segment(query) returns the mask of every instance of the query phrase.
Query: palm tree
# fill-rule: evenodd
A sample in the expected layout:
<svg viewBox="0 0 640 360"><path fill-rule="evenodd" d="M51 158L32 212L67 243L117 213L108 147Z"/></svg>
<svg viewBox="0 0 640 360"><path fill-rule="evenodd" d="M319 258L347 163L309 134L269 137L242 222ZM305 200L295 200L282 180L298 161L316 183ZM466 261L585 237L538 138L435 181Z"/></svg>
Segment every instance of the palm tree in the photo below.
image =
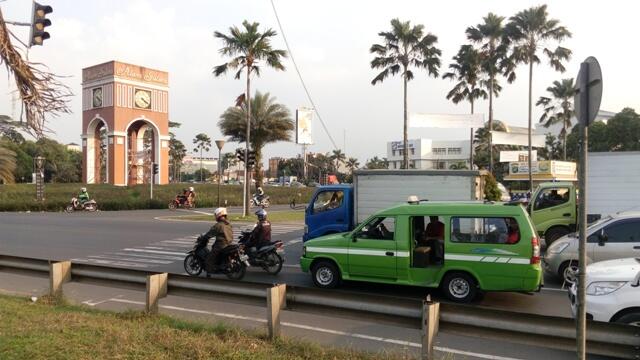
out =
<svg viewBox="0 0 640 360"><path fill-rule="evenodd" d="M251 104L251 122L250 131L253 135L250 140L251 147L255 152L256 164L255 169L256 186L261 186L263 178L262 173L262 149L267 144L282 141L291 141L291 134L295 127L289 111L285 105L277 103L275 98L271 97L269 93L264 93L256 92L254 100ZM243 103L240 107L230 107L221 115L218 125L223 135L229 137L228 141L241 142L246 142L247 124L245 120L248 116L247 103Z"/></svg>
<svg viewBox="0 0 640 360"><path fill-rule="evenodd" d="M458 81L445 97L456 104L464 100L470 103L471 114L474 114L474 101L481 98L487 99L487 92L482 88L487 83L481 79L482 68L481 70L482 60L479 52L470 45L462 45L457 55L453 57L454 62L449 65L450 72L444 73L443 79L450 79ZM470 165L473 169L473 141L474 131L472 127L470 130Z"/></svg>
<svg viewBox="0 0 640 360"><path fill-rule="evenodd" d="M353 175L353 171L359 167L360 165L360 164L357 158L351 157L346 161L346 166L347 166Z"/></svg>
<svg viewBox="0 0 640 360"><path fill-rule="evenodd" d="M340 164L343 164L347 158L345 154L339 149L335 149L337 150L333 150L332 154L330 157L333 162L334 162L335 172L338 173Z"/></svg>
<svg viewBox="0 0 640 360"><path fill-rule="evenodd" d="M464 170L468 169L468 168L465 162L461 161L461 162L454 163L449 166L449 169L454 170Z"/></svg>
<svg viewBox="0 0 640 360"><path fill-rule="evenodd" d="M468 27L466 30L467 38L471 41L480 45L480 53L482 60L482 70L488 77L487 85L489 100L489 112L488 117L489 131L493 131L493 97L498 95L502 88L495 77L500 74L504 68L509 66L507 51L507 46L503 40L505 35L503 23L505 18L492 13L490 13L483 18L483 22L473 27ZM493 151L489 151L489 169L493 172ZM492 149L492 140L490 135L488 138L488 147ZM512 75L508 80L510 83L514 79Z"/></svg>
<svg viewBox="0 0 640 360"><path fill-rule="evenodd" d="M193 141L196 146L194 152L200 151L200 181L203 182L203 170L202 172L203 167L202 162L203 164L203 159L202 155L203 151L209 151L211 146L211 140L209 136L203 133L199 133L201 134L197 134Z"/></svg>
<svg viewBox="0 0 640 360"><path fill-rule="evenodd" d="M384 80L390 75L395 75L400 72L403 79L404 111L403 145L405 150L403 154L403 167L409 169L408 146L408 116L407 93L407 83L415 77L410 67L426 69L429 76L438 77L441 51L433 45L437 42L437 36L430 33L424 34L424 26L420 24L411 27L410 21L402 22L398 18L391 20L392 31L379 33L385 43L372 45L369 51L377 56L371 61L371 69L384 69L370 82L374 85Z"/></svg>
<svg viewBox="0 0 640 360"><path fill-rule="evenodd" d="M264 62L267 66L275 69L284 71L285 68L281 62L282 59L287 57L286 51L282 50L273 49L271 45L271 38L277 35L275 31L269 28L263 34L258 31L259 23L255 22L251 23L245 20L241 25L245 28L242 30L235 26L229 28L229 35L218 32L214 32L214 37L221 39L223 43L223 47L219 51L222 55L233 57L230 62L214 67L214 75L217 77L225 73L228 69L237 70L235 78L240 79L242 72L246 70L246 92L240 98L237 104L241 106L244 101L248 104L247 108L252 109L250 95L250 82L251 74L254 73L259 77L261 62ZM247 150L251 141L250 112L246 112L245 127L246 133L243 137L247 144ZM248 200L250 181L245 181L245 204L248 204ZM243 216L247 216L248 209L246 205L243 210ZM245 155L245 179L248 171L246 164L247 157Z"/></svg>
<svg viewBox="0 0 640 360"><path fill-rule="evenodd" d="M564 72L565 68L561 61L570 59L572 50L559 46L552 50L545 45L551 41L559 43L572 36L571 32L556 19L549 19L546 4L524 10L511 17L508 25L504 28L512 47L511 57L514 63L523 63L529 65L528 121L528 154L529 170L532 166L531 150L532 114L532 101L533 65L540 63L539 50L543 52L548 59L550 66L557 71ZM529 172L530 192L534 188L531 171Z"/></svg>
<svg viewBox="0 0 640 360"><path fill-rule="evenodd" d="M374 157L368 160L365 166L366 169L388 169L389 165L387 158L379 158L378 156L374 156Z"/></svg>
<svg viewBox="0 0 640 360"><path fill-rule="evenodd" d="M566 151L567 129L571 127L571 120L574 114L574 110L572 101L575 94L574 83L573 77L559 81L554 81L553 86L548 87L547 90L551 95L551 97L540 97L535 106L544 106L544 112L540 119L540 123L547 128L554 124L561 122L563 126L560 135L563 139L563 161L567 160Z"/></svg>

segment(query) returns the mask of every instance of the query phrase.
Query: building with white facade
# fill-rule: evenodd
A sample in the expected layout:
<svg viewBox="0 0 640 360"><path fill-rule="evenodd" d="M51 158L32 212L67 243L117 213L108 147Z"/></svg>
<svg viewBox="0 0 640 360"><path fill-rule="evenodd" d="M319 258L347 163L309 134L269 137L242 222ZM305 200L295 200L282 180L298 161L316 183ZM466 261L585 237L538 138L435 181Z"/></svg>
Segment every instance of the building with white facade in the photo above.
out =
<svg viewBox="0 0 640 360"><path fill-rule="evenodd" d="M409 164L410 168L423 169L450 169L452 165L458 166L464 164L468 170L470 163L470 140L461 140L445 141L426 139L408 139L408 148ZM389 169L400 169L402 166L404 147L402 141L387 142L387 158L389 162Z"/></svg>
<svg viewBox="0 0 640 360"><path fill-rule="evenodd" d="M209 157L202 157L202 162L199 156L186 155L183 159L182 164L181 170L183 173L192 174L199 170L201 166L212 174L218 172L218 162L217 158Z"/></svg>

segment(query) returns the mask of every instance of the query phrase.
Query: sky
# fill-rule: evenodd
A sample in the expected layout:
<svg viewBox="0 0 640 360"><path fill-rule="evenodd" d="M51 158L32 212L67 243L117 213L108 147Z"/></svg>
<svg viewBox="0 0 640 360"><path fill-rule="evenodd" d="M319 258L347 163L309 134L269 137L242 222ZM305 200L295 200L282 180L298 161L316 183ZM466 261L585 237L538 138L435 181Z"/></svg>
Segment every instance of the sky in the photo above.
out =
<svg viewBox="0 0 640 360"><path fill-rule="evenodd" d="M30 50L28 59L46 64L52 72L66 77L62 80L76 93L71 103L72 114L50 119L51 136L61 142L81 142L81 68L112 60L122 61L170 72L169 119L183 124L175 132L190 150L195 134L205 131L213 140L223 138L216 124L220 116L244 90L245 80L235 80L232 74L215 78L212 68L227 61L218 53L221 43L212 36L214 31L228 32L228 28L245 20L260 22L261 29L272 28L279 33L273 41L274 48L286 49L270 0L201 1L129 0L40 0L52 6L50 39ZM356 157L363 163L372 156L386 156L386 142L402 140L402 81L399 76L388 78L382 84L370 85L377 72L370 68L370 46L381 41L378 32L390 29L389 21L395 17L424 25L425 29L438 37L437 45L442 51L442 75L461 44L466 44L465 29L482 21L482 17L491 12L508 18L519 11L543 3L525 0L391 1L308 1L274 0L287 40L316 106L338 147L349 156ZM576 76L581 62L588 56L596 56L602 68L604 89L601 109L617 112L625 107L638 108L640 97L636 89L640 79L637 63L640 47L636 46L638 3L634 1L546 1L550 17L558 19L573 33L573 37L561 44L574 52L565 74L554 71L544 62L534 68L533 92L535 101L553 81ZM444 97L454 84L451 80L430 77L419 69L408 87L409 112L463 114L469 112L469 104L454 105ZM290 58L284 61L286 72L264 68L260 78L252 78L252 89L270 93L290 109L293 117L296 108L311 107ZM494 117L515 126L527 126L527 68L522 64L512 85L502 79L503 91L494 103ZM409 139L422 137L443 140L468 139L468 130L409 128ZM30 21L31 2L27 0L5 0L0 3L6 21ZM0 76L0 113L17 115L20 111L12 106L11 83L7 76ZM308 150L314 152L330 152L334 147L316 117L313 126L314 143ZM265 159L272 156L295 156L301 152L300 146L290 142L282 142L265 147ZM28 29L11 26L12 31L27 42ZM488 102L480 100L475 111L487 113ZM233 151L239 145L229 142L222 151ZM534 123L541 116L541 108L535 108Z"/></svg>

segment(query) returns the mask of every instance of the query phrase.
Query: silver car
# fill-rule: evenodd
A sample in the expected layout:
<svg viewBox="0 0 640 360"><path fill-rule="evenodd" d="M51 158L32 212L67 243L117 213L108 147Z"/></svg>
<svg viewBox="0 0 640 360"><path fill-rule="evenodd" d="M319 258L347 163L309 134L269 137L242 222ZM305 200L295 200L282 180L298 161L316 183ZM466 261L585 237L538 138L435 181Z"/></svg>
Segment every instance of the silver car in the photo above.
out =
<svg viewBox="0 0 640 360"><path fill-rule="evenodd" d="M640 257L640 211L623 212L603 218L589 226L587 230L587 262L589 263L621 258ZM578 267L578 238L577 233L572 233L558 239L548 247L543 259L543 269L547 273L565 280L565 281L572 284L575 280L574 274Z"/></svg>

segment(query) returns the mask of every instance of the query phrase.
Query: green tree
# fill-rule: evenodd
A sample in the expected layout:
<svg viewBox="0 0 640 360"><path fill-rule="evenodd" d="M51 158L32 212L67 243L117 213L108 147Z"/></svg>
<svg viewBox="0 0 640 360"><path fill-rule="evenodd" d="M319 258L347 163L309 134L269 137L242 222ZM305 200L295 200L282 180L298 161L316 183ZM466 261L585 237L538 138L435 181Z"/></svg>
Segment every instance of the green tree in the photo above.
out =
<svg viewBox="0 0 640 360"><path fill-rule="evenodd" d="M636 151L640 150L640 116L632 108L625 108L609 120L608 120L606 125L607 133L607 144L609 151ZM591 127L589 131L591 132Z"/></svg>
<svg viewBox="0 0 640 360"><path fill-rule="evenodd" d="M196 135L192 143L196 145L194 152L200 152L200 181L203 182L203 151L209 152L211 145L211 140L209 136L204 133L201 133Z"/></svg>
<svg viewBox="0 0 640 360"><path fill-rule="evenodd" d="M552 96L548 97L540 97L535 106L542 106L544 111L540 119L540 123L547 128L556 123L562 123L563 127L560 133L560 137L562 137L562 156L563 160L567 161L566 144L568 129L571 125L571 120L574 114L573 102L573 98L575 94L574 83L574 78L570 78L552 82L553 86L548 87L547 92Z"/></svg>
<svg viewBox="0 0 640 360"><path fill-rule="evenodd" d="M330 157L333 163L333 169L336 174L338 174L340 165L345 163L345 161L347 158L345 154L339 149L337 149L332 151L332 153Z"/></svg>
<svg viewBox="0 0 640 360"><path fill-rule="evenodd" d="M454 170L467 170L468 168L468 167L465 162L461 162L463 161L449 165L449 169Z"/></svg>
<svg viewBox="0 0 640 360"><path fill-rule="evenodd" d="M538 151L538 158L544 160L554 160L560 158L562 156L564 151L566 162L566 148L563 144L567 144L558 140L556 136L552 135L550 132L545 135L545 147L539 150Z"/></svg>
<svg viewBox="0 0 640 360"><path fill-rule="evenodd" d="M498 187L496 179L493 175L489 172L485 178L484 191L485 200L492 201L501 201L501 191Z"/></svg>
<svg viewBox="0 0 640 360"><path fill-rule="evenodd" d="M512 47L511 58L514 64L522 63L529 66L528 116L528 136L529 166L531 170L532 160L531 153L532 149L531 142L532 129L533 73L533 66L540 63L539 50L547 57L551 67L557 71L564 72L565 68L562 62L571 58L571 50L560 46L553 49L547 47L549 42L559 43L572 36L571 32L565 27L560 25L559 20L549 19L546 4L521 11L512 17L504 29ZM530 191L534 190L531 172L529 174Z"/></svg>
<svg viewBox="0 0 640 360"><path fill-rule="evenodd" d="M268 93L263 94L257 91L251 104L251 129L250 131L253 135L249 142L256 155L255 177L256 181L256 186L261 186L263 178L262 171L262 153L263 147L267 144L282 141L291 141L291 134L295 127L289 111L285 105L277 103L275 98ZM221 130L222 134L229 137L229 141L240 142L246 142L247 124L245 120L248 116L247 103L243 103L240 107L230 107L221 115L218 125Z"/></svg>
<svg viewBox="0 0 640 360"><path fill-rule="evenodd" d="M181 168L182 162L187 153L187 149L182 141L178 140L174 132L170 131L169 134L170 138L169 143L169 155L171 171L170 172L173 182L179 182L180 178ZM169 129L181 127L181 123L169 121Z"/></svg>
<svg viewBox="0 0 640 360"><path fill-rule="evenodd" d="M388 158L379 158L378 156L374 156L374 157L370 159L366 162L365 167L367 169L388 169L389 163L387 159Z"/></svg>
<svg viewBox="0 0 640 360"><path fill-rule="evenodd" d="M446 98L456 104L462 101L468 101L470 105L470 113L474 115L474 104L477 99L487 99L487 92L482 88L487 83L481 79L482 71L481 67L482 63L480 53L470 45L462 45L456 56L453 57L454 62L449 65L450 72L444 74L442 78L456 80L457 82L447 95ZM470 163L473 168L473 137L474 131L470 128L470 148L471 152L470 157Z"/></svg>
<svg viewBox="0 0 640 360"><path fill-rule="evenodd" d="M480 54L482 61L482 70L488 76L487 84L489 103L488 117L489 129L493 130L493 98L498 95L502 89L496 77L511 66L508 55L508 46L505 40L505 28L503 24L504 18L493 13L489 13L483 18L483 22L466 29L467 38L480 46ZM489 151L489 167L493 172L493 151ZM492 148L492 140L490 136L487 138L488 144L488 148ZM509 82L513 81L513 76L507 79Z"/></svg>
<svg viewBox="0 0 640 360"><path fill-rule="evenodd" d="M404 109L403 148L408 150L408 118L407 83L414 78L414 72L409 68L425 69L429 75L437 78L440 65L441 51L435 47L438 37L430 33L425 34L423 24L411 26L410 21L403 22L396 18L391 21L391 32L379 32L379 36L383 38L383 44L373 44L369 51L377 56L371 62L371 69L384 69L370 82L374 85L379 82L383 82L388 76L400 73L403 79ZM403 151L403 167L409 169L409 162L408 151Z"/></svg>
<svg viewBox="0 0 640 360"><path fill-rule="evenodd" d="M360 164L357 158L351 157L346 161L346 165L348 169L352 172L357 169L359 168Z"/></svg>
<svg viewBox="0 0 640 360"><path fill-rule="evenodd" d="M286 51L272 48L271 39L278 34L273 30L269 29L262 33L258 31L259 23L256 22L250 23L246 20L242 22L243 30L235 26L229 28L229 35L215 31L213 36L222 40L223 46L219 51L221 55L232 57L230 61L214 68L214 73L216 77L226 73L228 69L237 70L235 78L240 79L243 71L246 72L246 90L245 94L240 96L238 103L240 105L247 103L246 109L252 109L250 94L250 84L251 74L254 73L258 76L260 75L260 67L263 62L267 66L275 69L284 71L286 67L281 63L282 59L287 57ZM246 112L244 140L248 149L251 142L251 118L250 120L251 111ZM246 181L247 195L250 182ZM246 208L243 215L247 217Z"/></svg>

